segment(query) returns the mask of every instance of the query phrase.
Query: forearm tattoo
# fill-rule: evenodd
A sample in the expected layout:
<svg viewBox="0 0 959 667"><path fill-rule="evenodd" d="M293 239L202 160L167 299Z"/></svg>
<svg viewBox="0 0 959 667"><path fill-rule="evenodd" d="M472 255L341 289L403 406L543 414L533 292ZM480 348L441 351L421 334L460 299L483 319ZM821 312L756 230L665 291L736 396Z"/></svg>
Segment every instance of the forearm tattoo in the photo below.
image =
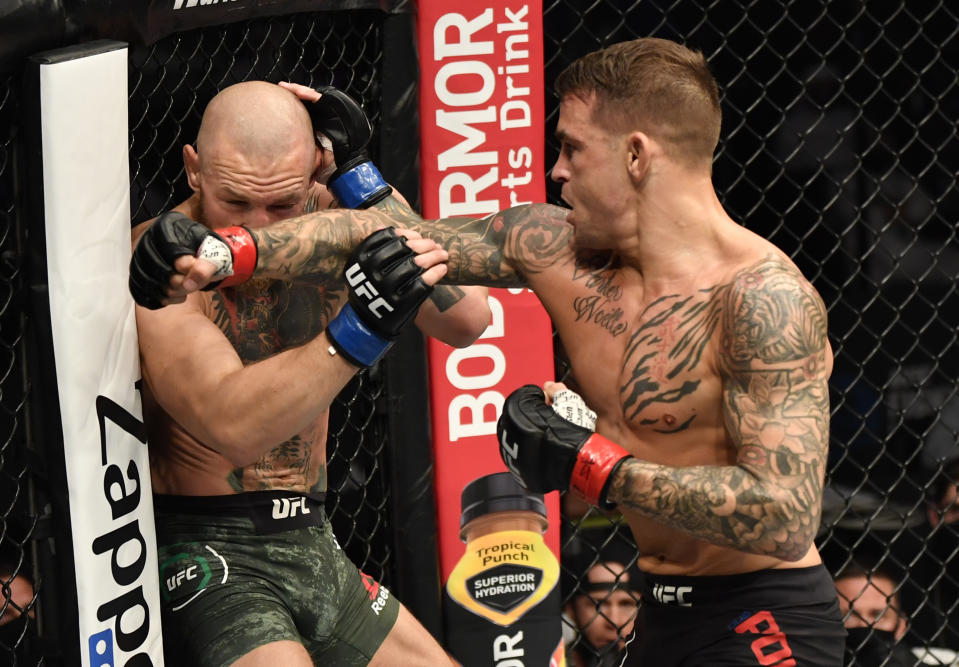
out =
<svg viewBox="0 0 959 667"><path fill-rule="evenodd" d="M461 301L466 295L462 289L456 286L450 285L436 285L430 294L429 299L436 307L439 312L445 312Z"/></svg>
<svg viewBox="0 0 959 667"><path fill-rule="evenodd" d="M735 465L674 468L636 460L626 461L612 482L610 497L624 506L712 543L796 561L806 553L818 529L829 431L828 354L825 307L815 290L796 270L774 257L739 273L730 284L719 285L693 298L670 298L656 304L659 314L669 313L677 318L676 334L668 350L666 374L694 368L702 362L702 352L708 340L718 340L723 387L722 406L726 431L737 451ZM626 407L638 412L644 401L679 399L656 394L652 360L626 355L634 370L625 389ZM649 335L640 329L633 338Z"/></svg>
<svg viewBox="0 0 959 667"><path fill-rule="evenodd" d="M436 241L449 252L447 284L511 287L525 286L525 275L539 272L566 258L573 230L565 221L567 210L549 205L525 205L482 218L447 218L425 221L396 198L390 197L369 210L359 211L338 209L317 212L252 231L259 250L256 275L277 279L307 279L324 282L341 273L346 257L355 245L379 227L392 226L410 228Z"/></svg>
<svg viewBox="0 0 959 667"><path fill-rule="evenodd" d="M423 227L414 227L426 236L434 239L449 252L449 273L445 281L455 284L478 284L494 287L522 287L526 285L528 277L566 260L570 255L572 228L565 221L567 210L549 205L520 206L479 219L465 218L448 218L423 223Z"/></svg>
<svg viewBox="0 0 959 667"><path fill-rule="evenodd" d="M256 276L282 280L301 279L322 284L339 279L342 273L346 258L353 247L379 227L367 212L341 209L318 212L251 231L257 246L258 255L256 270Z"/></svg>
<svg viewBox="0 0 959 667"><path fill-rule="evenodd" d="M422 223L421 218L399 199L391 196L374 205L378 210L389 215L396 220L406 222L397 224L397 226L409 226ZM437 308L441 312L446 312L465 297L465 292L458 287L451 285L436 285L430 294L429 299Z"/></svg>

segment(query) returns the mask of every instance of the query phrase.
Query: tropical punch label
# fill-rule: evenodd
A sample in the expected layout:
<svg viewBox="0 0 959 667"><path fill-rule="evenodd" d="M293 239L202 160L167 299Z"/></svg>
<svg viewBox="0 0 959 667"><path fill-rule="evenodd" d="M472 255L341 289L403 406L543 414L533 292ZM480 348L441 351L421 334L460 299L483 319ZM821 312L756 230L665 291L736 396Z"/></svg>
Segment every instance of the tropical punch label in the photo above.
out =
<svg viewBox="0 0 959 667"><path fill-rule="evenodd" d="M512 667L564 665L560 609L559 564L539 533L530 531L501 531L472 540L447 581L444 598L446 647L461 665L468 667L507 665Z"/></svg>

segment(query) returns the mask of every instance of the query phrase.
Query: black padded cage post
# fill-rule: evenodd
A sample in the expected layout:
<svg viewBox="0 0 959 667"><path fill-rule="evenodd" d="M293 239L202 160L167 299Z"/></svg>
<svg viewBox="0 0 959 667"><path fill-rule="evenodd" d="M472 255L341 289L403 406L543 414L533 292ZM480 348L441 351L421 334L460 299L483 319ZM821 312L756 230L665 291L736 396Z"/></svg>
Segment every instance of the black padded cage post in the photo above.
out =
<svg viewBox="0 0 959 667"><path fill-rule="evenodd" d="M25 411L27 436L25 449L31 461L30 501L36 512L36 528L31 536L38 574L37 633L41 639L31 647L38 658L56 664L67 664L79 643L77 620L77 596L64 449L51 324L44 217L45 213L40 108L40 69L47 59L41 54L29 58L24 66L20 126L23 133L21 206L23 211L27 290L24 296L29 314L25 331L25 354L31 371L29 381L29 399Z"/></svg>
<svg viewBox="0 0 959 667"><path fill-rule="evenodd" d="M385 403L391 436L388 452L393 494L391 512L393 519L393 540L395 561L393 586L397 595L424 626L438 639L442 637L440 606L440 583L437 556L436 525L425 341L421 332L408 326L383 362L386 387ZM395 13L386 18L383 27L382 106L380 118L380 148L378 165L385 178L418 210L419 186L418 161L419 149L417 81L418 74L412 13Z"/></svg>

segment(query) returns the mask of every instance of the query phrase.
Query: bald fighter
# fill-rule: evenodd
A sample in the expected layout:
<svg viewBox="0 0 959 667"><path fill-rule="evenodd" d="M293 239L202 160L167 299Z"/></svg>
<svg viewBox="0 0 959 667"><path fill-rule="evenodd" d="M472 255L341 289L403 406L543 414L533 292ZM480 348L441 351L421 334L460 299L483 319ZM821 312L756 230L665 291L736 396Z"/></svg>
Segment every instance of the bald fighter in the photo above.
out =
<svg viewBox="0 0 959 667"><path fill-rule="evenodd" d="M221 276L218 290L196 292L167 308L136 307L143 385L144 415L148 431L161 572L165 650L167 664L248 667L259 665L448 665L446 653L385 587L357 570L338 547L325 514L327 420L332 399L358 371L377 362L409 319L427 333L458 347L469 344L485 329L490 317L485 288L433 290L445 270L446 252L417 234L352 227L346 212L330 215L343 222L336 231L353 252L329 253L308 272L286 281L278 275L241 279L253 266L237 266L234 276ZM324 171L324 152L317 149L307 108L293 93L273 84L252 81L225 88L206 107L196 144L182 149L187 177L195 194L177 210L137 228L138 250L161 262L181 245L215 227L233 248L253 243L252 234L266 225L316 209L331 198L313 176ZM177 234L176 224L188 220L193 227Z"/></svg>

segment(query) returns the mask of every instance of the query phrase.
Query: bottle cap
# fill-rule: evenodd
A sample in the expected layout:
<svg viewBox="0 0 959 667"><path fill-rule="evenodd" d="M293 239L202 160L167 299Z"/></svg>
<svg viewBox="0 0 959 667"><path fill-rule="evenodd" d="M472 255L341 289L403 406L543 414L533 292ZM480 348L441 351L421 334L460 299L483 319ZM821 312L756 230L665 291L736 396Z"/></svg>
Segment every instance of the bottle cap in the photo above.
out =
<svg viewBox="0 0 959 667"><path fill-rule="evenodd" d="M531 492L520 485L509 472L500 472L477 478L464 487L461 498L461 530L471 521L486 514L503 511L531 511L547 517L547 512L543 495Z"/></svg>

